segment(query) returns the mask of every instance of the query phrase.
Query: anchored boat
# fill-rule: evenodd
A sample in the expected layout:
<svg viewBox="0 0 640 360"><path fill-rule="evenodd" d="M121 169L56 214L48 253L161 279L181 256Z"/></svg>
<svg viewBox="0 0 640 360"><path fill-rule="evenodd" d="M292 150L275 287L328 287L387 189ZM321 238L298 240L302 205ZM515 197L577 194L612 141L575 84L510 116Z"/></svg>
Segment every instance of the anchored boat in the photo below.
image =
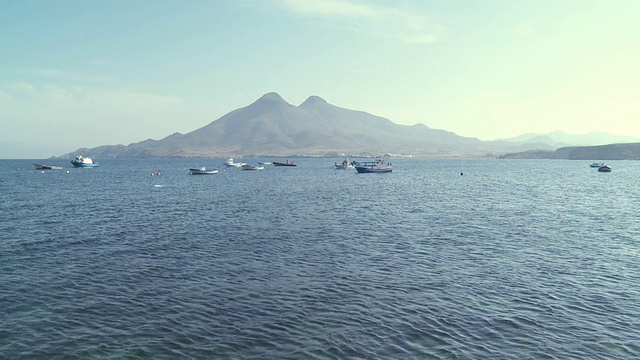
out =
<svg viewBox="0 0 640 360"><path fill-rule="evenodd" d="M390 163L386 163L386 165L382 159L377 159L376 161L370 162L360 162L354 161L355 168L358 173L387 173L392 172L392 167Z"/></svg>
<svg viewBox="0 0 640 360"><path fill-rule="evenodd" d="M76 155L74 159L70 162L76 167L97 167L100 165L96 162L93 162L91 158L87 157L83 157L82 155Z"/></svg>

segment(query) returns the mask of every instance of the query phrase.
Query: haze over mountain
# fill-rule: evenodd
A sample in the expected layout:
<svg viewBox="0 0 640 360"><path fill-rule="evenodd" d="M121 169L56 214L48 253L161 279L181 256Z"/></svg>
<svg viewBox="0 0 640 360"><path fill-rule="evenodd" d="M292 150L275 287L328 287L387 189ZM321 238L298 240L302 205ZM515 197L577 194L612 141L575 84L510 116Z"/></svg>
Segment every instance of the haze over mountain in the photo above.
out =
<svg viewBox="0 0 640 360"><path fill-rule="evenodd" d="M640 143L617 143L613 144L590 146L571 146L558 148L554 151L534 150L503 154L498 158L507 159L557 159L580 160L640 160Z"/></svg>
<svg viewBox="0 0 640 360"><path fill-rule="evenodd" d="M640 142L640 137L615 135L603 133L604 132L592 132L587 134L577 135L568 134L560 131L556 131L545 134L523 134L513 138L501 139L502 140L517 143L539 143L546 144L554 148L569 146L594 146L618 143L633 143Z"/></svg>
<svg viewBox="0 0 640 360"><path fill-rule="evenodd" d="M160 140L150 139L128 145L107 145L89 149L83 148L62 156L67 158L79 153L97 158L178 157L217 157L255 155L282 156L306 155L310 156L397 154L420 156L484 156L488 154L521 151L533 149L553 150L557 148L535 137L524 138L519 141L482 141L478 139L459 136L449 131L432 129L422 124L409 126L396 124L387 119L364 112L337 107L316 96L311 96L298 106L290 104L274 91L266 94L248 106L234 110L207 125L185 134L175 133Z"/></svg>

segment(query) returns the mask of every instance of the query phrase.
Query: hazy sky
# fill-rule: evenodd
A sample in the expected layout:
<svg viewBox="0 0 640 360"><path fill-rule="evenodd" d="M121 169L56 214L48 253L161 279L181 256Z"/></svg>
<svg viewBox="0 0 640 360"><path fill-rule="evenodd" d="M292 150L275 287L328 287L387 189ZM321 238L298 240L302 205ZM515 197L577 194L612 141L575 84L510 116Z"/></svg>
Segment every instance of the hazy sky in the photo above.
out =
<svg viewBox="0 0 640 360"><path fill-rule="evenodd" d="M235 109L249 104L267 92L275 91L291 104L298 105L314 94L337 106L372 113L402 124L423 123L431 127L485 140L558 130L576 134L600 131L615 134L640 136L640 0L499 0L438 1L282 0L204 1L146 0L46 1L0 0L0 158L42 158L70 152L80 147L134 143L148 138L159 139L176 132L188 133Z"/></svg>

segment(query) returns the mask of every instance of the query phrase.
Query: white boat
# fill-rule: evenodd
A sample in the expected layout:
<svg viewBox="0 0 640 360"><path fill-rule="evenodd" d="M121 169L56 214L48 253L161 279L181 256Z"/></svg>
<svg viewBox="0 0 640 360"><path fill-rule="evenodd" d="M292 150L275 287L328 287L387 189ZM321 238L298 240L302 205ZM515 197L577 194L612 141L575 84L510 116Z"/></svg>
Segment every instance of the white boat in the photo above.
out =
<svg viewBox="0 0 640 360"><path fill-rule="evenodd" d="M602 166L603 166L607 165L603 162L595 162L590 164L590 167L594 168L598 168Z"/></svg>
<svg viewBox="0 0 640 360"><path fill-rule="evenodd" d="M236 163L233 158L228 158L223 164L228 167L234 167L238 168L243 167L241 166L246 164L241 162Z"/></svg>
<svg viewBox="0 0 640 360"><path fill-rule="evenodd" d="M82 155L76 155L74 159L70 162L76 167L97 167L100 165L96 162L93 162L91 158L87 157L83 157Z"/></svg>
<svg viewBox="0 0 640 360"><path fill-rule="evenodd" d="M200 167L202 168L189 168L190 174L195 175L214 174L218 174L218 170L217 169L213 170L208 170L204 167Z"/></svg>
<svg viewBox="0 0 640 360"><path fill-rule="evenodd" d="M270 162L258 162L259 165L269 165L272 163Z"/></svg>
<svg viewBox="0 0 640 360"><path fill-rule="evenodd" d="M336 161L336 163L334 163L334 169L337 170L347 170L354 169L355 167L353 162L349 162L348 159L345 158L339 165Z"/></svg>
<svg viewBox="0 0 640 360"><path fill-rule="evenodd" d="M243 165L242 166L242 170L264 170L264 166L259 166L253 165L245 164Z"/></svg>
<svg viewBox="0 0 640 360"><path fill-rule="evenodd" d="M387 173L392 172L392 167L390 163L386 163L386 165L382 159L377 159L376 161L370 162L360 162L354 161L355 168L358 173Z"/></svg>

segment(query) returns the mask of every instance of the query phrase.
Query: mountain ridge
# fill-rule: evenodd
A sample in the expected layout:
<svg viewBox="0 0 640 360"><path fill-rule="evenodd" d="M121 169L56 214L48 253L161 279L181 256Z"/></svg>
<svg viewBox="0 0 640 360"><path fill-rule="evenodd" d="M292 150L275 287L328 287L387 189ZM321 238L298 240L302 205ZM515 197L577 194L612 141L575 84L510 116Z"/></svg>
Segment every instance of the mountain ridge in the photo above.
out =
<svg viewBox="0 0 640 360"><path fill-rule="evenodd" d="M527 141L511 142L505 140L487 141L461 136L449 131L431 128L423 124L407 125L396 124L388 119L359 110L352 110L336 106L313 94L298 106L292 105L275 92L268 92L249 105L231 111L204 126L184 134L176 132L159 140L149 139L127 145L105 145L89 149L81 148L59 157L69 158L78 153L96 158L209 157L235 157L251 155L280 156L334 156L338 154L370 155L385 154L401 154L426 157L493 156L497 154L535 149L552 150L551 146L542 141L534 142Z"/></svg>

